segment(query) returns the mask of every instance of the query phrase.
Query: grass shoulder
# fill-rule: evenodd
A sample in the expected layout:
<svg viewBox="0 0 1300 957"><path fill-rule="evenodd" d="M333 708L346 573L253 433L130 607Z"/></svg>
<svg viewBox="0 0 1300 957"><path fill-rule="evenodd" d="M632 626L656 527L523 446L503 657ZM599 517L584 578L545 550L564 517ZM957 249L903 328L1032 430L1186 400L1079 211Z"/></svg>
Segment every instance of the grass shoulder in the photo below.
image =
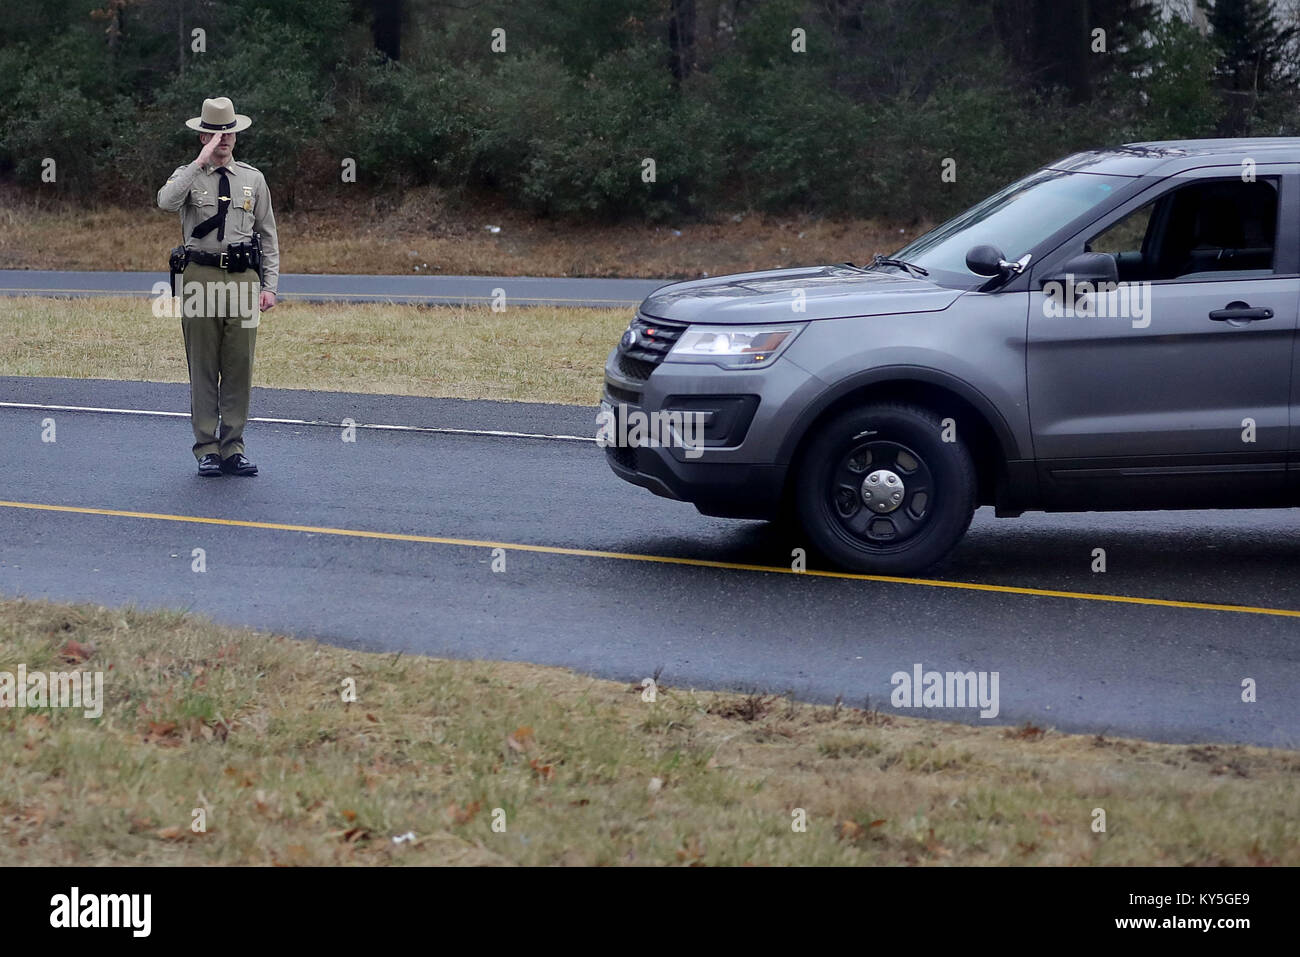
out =
<svg viewBox="0 0 1300 957"><path fill-rule="evenodd" d="M631 309L512 307L497 313L487 306L430 306L284 302L263 315L257 334L254 386L327 391L563 403L596 406L601 393L604 360L631 318ZM186 382L188 376L179 318L156 318L150 300L130 298L17 298L6 300L8 334L0 340L0 375Z"/></svg>
<svg viewBox="0 0 1300 957"><path fill-rule="evenodd" d="M659 685L651 702L639 679L623 684L536 665L366 653L216 624L193 614L0 599L0 672L101 672L102 712L93 718L76 708L0 707L0 842L12 864L444 864L705 865L838 864L1299 864L1300 753L1216 745L1181 746L1055 733L1052 729L956 725L757 694L712 693ZM1098 806L1106 810L1107 831L1092 830Z"/></svg>

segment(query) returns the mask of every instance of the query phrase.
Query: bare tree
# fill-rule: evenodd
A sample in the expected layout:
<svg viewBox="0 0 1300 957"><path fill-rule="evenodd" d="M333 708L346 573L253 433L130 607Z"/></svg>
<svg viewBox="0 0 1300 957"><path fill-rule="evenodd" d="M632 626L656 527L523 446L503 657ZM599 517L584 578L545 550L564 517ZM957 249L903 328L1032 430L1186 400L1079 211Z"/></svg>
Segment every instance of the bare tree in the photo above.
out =
<svg viewBox="0 0 1300 957"><path fill-rule="evenodd" d="M696 0L671 0L671 10L668 26L668 40L670 52L670 70L675 81L680 82L693 70L696 27Z"/></svg>
<svg viewBox="0 0 1300 957"><path fill-rule="evenodd" d="M403 0L371 0L372 26L372 35L375 48L390 60L397 61L401 59L401 49L403 8Z"/></svg>

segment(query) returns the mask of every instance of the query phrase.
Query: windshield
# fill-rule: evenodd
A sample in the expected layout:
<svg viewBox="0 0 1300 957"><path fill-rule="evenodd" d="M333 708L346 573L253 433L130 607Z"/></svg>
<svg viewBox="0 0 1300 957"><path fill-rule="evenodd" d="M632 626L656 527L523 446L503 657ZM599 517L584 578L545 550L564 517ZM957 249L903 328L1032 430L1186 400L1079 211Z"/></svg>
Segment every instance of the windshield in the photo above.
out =
<svg viewBox="0 0 1300 957"><path fill-rule="evenodd" d="M1008 260L1016 260L1071 221L1107 199L1133 179L1123 176L1082 172L1066 172L1044 169L1014 183L955 218L913 241L891 257L913 263L940 275L930 277L941 283L946 280L969 286L968 280L985 281L966 268L965 256L974 245L988 244L999 248Z"/></svg>

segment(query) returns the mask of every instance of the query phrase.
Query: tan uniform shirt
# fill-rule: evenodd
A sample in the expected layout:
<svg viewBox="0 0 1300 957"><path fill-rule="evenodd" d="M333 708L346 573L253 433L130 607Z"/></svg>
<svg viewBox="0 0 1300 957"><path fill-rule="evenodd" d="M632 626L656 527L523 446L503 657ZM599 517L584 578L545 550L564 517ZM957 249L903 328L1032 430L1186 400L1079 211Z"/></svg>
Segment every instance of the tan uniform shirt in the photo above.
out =
<svg viewBox="0 0 1300 957"><path fill-rule="evenodd" d="M211 253L220 253L229 245L249 241L254 231L262 233L264 290L275 293L278 287L279 265L278 235L268 187L262 173L247 163L233 160L225 167L231 195L231 201L224 227L224 238L218 242L216 229L199 239L192 236L194 228L217 213L220 181L215 164L200 168L195 161L177 168L157 194L157 205L164 210L180 212L183 241L188 248Z"/></svg>

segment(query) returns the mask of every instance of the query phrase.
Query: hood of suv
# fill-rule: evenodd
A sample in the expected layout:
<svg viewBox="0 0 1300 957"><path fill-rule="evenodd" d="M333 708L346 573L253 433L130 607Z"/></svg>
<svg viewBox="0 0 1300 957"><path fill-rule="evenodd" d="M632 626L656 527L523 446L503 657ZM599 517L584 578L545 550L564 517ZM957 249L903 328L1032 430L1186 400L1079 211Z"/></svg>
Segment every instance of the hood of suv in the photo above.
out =
<svg viewBox="0 0 1300 957"><path fill-rule="evenodd" d="M941 311L962 294L962 290L949 289L920 278L884 271L863 272L840 264L752 272L670 284L652 292L640 306L643 315L664 320L691 323L741 324L790 320L794 321ZM796 291L803 290L803 311L792 310Z"/></svg>

